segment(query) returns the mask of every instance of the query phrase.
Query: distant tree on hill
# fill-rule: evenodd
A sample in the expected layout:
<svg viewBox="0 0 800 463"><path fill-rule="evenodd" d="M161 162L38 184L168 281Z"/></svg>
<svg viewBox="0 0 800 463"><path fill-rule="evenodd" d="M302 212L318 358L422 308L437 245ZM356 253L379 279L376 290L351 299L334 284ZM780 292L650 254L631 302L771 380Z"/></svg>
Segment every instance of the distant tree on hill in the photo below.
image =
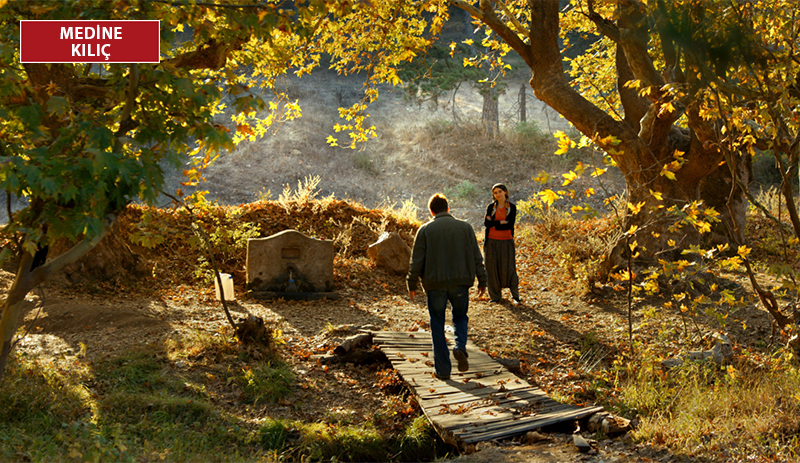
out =
<svg viewBox="0 0 800 463"><path fill-rule="evenodd" d="M476 42L469 14L460 10L455 10L461 13L452 15L447 29L450 33L431 46L423 55L402 67L399 75L403 81L408 97L419 102L429 101L432 105L447 104L440 101L445 93L452 92L452 109L454 122L458 123L455 100L461 85L470 84L476 87L483 98L482 113L481 119L489 133L495 133L499 126L499 114L497 106L498 91L502 91L504 84L496 80L502 73L490 68L496 60L481 56L477 50L489 51ZM456 40L447 44L448 39Z"/></svg>

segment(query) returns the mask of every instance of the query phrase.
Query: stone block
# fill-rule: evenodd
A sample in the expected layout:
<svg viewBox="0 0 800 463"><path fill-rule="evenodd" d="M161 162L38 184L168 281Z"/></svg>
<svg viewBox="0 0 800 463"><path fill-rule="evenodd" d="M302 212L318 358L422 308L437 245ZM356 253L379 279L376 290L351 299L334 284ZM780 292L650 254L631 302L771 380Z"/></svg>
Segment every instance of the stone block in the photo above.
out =
<svg viewBox="0 0 800 463"><path fill-rule="evenodd" d="M377 241L368 247L367 253L371 260L379 266L383 267L392 272L403 275L408 273L410 266L411 249L397 233L384 232Z"/></svg>
<svg viewBox="0 0 800 463"><path fill-rule="evenodd" d="M254 292L267 292L282 296L298 294L324 293L333 291L333 265L334 249L332 241L313 239L295 230L287 230L265 238L248 239L246 267L247 290Z"/></svg>

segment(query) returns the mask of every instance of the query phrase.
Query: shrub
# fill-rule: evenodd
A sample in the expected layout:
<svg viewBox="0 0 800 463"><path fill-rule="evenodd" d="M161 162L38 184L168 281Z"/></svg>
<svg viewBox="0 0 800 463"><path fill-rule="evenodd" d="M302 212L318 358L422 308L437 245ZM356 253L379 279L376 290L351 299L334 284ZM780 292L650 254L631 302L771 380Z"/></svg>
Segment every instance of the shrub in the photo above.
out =
<svg viewBox="0 0 800 463"><path fill-rule="evenodd" d="M444 194L454 202L457 201L462 201L468 203L474 202L482 194L478 187L468 180L462 180L459 184L452 188L444 188Z"/></svg>

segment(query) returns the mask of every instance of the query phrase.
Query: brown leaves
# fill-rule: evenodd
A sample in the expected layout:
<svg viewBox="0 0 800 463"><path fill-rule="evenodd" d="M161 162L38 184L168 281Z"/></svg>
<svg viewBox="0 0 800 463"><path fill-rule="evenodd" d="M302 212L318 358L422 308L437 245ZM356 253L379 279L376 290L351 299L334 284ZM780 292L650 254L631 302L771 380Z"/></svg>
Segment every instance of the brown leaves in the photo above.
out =
<svg viewBox="0 0 800 463"><path fill-rule="evenodd" d="M404 291L403 285L394 280L385 280L379 271L362 258L366 256L366 249L377 239L379 228L399 234L411 245L417 226L394 216L391 212L366 208L357 204L331 198L317 200L312 198L300 199L294 198L273 201L259 201L239 206L222 206L212 205L196 208L194 217L185 208L164 209L135 205L129 206L119 219L122 238L128 242L132 234L154 234L162 237L151 250L140 250L143 257L154 264L154 275L158 281L179 281L187 283L197 281L201 274L196 270L203 260L202 252L192 230L192 221L197 222L209 235L220 229L235 230L248 223L258 228L260 236L269 236L288 229L295 229L310 236L333 241L341 255L341 237L347 236L346 259L339 254L335 255L334 276L335 285L373 291L373 299L386 294L397 294ZM245 268L246 247L233 248L226 246L215 249L215 257L221 268ZM237 130L248 131L248 126L238 126Z"/></svg>

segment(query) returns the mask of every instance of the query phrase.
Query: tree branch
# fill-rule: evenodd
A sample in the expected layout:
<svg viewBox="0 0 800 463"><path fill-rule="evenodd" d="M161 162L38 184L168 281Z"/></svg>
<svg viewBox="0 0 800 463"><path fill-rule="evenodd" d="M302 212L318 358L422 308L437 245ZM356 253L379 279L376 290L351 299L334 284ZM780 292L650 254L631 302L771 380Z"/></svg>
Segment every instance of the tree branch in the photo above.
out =
<svg viewBox="0 0 800 463"><path fill-rule="evenodd" d="M111 213L106 216L103 229L101 233L92 238L85 239L74 246L54 259L39 267L31 272L29 281L23 296L51 276L61 271L68 265L78 260L96 246L111 229L118 216L116 213Z"/></svg>
<svg viewBox="0 0 800 463"><path fill-rule="evenodd" d="M195 50L161 62L162 65L178 68L194 70L203 69L219 69L224 66L230 53L241 48L246 41L243 37L227 43L220 43L213 39L199 46Z"/></svg>
<svg viewBox="0 0 800 463"><path fill-rule="evenodd" d="M594 0L587 0L588 13L587 16L595 25L600 33L618 44L620 41L620 31L616 24L600 15L595 9L594 4L595 4Z"/></svg>
<svg viewBox="0 0 800 463"><path fill-rule="evenodd" d="M509 19L517 30L517 33L525 37L530 37L530 31L522 25L516 17L510 11L503 1L499 0L495 1L499 5L503 12Z"/></svg>
<svg viewBox="0 0 800 463"><path fill-rule="evenodd" d="M126 97L125 105L120 116L120 123L119 128L115 134L117 138L117 144L120 144L115 149L120 152L121 149L121 142L119 138L138 125L131 117L134 108L136 104L136 98L138 90L139 80L139 69L137 63L131 63L129 69L129 84Z"/></svg>
<svg viewBox="0 0 800 463"><path fill-rule="evenodd" d="M227 3L223 4L211 2L191 2L187 1L181 2L177 1L155 0L149 0L153 3L159 3L174 6L202 6L216 8L238 9L257 8L264 9L268 7L264 3L246 4L239 5Z"/></svg>
<svg viewBox="0 0 800 463"><path fill-rule="evenodd" d="M615 63L617 70L617 89L624 112L624 120L631 126L635 132L639 133L641 128L641 121L647 112L648 108L651 104L647 99L640 96L637 89L627 87L626 83L635 79L628 65L624 52L618 44L616 48Z"/></svg>
<svg viewBox="0 0 800 463"><path fill-rule="evenodd" d="M450 4L467 12L474 18L480 21L491 28L494 32L508 44L530 65L530 46L521 40L517 32L509 28L496 14L491 4L488 0L480 0L480 10L462 0L449 0Z"/></svg>
<svg viewBox="0 0 800 463"><path fill-rule="evenodd" d="M645 86L656 86L660 89L664 84L663 78L657 71L649 54L648 47L649 34L646 17L643 12L643 7L638 0L619 0L618 6L620 15L619 24L621 44L632 72ZM659 98L659 94L653 98Z"/></svg>
<svg viewBox="0 0 800 463"><path fill-rule="evenodd" d="M685 113L689 122L688 124L691 129L692 141L693 147L689 150L694 154L685 160L688 162L681 168L696 173L691 176L686 176L687 182L691 184L699 181L704 177L717 168L719 163L725 158L717 142L717 133L716 129L699 115L700 102L691 102L687 107Z"/></svg>
<svg viewBox="0 0 800 463"><path fill-rule="evenodd" d="M603 146L599 143L601 148L607 150L613 148L622 153L628 145L641 143L636 132L629 124L616 120L588 100L571 86L565 75L559 43L559 0L529 0L528 4L531 12L531 27L533 31L530 37L529 56L526 60L532 71L532 77L530 83L536 97L550 106L566 118L583 134L599 141L611 135L622 141L622 146ZM625 165L632 161L632 157L615 156L623 172L638 169L636 165Z"/></svg>
<svg viewBox="0 0 800 463"><path fill-rule="evenodd" d="M474 8L471 4L465 1L461 0L449 0L449 4L465 11L473 17L478 20L483 21L484 17L483 13L478 9Z"/></svg>
<svg viewBox="0 0 800 463"><path fill-rule="evenodd" d="M661 41L661 47L665 61L664 71L661 76L666 80L672 82L685 82L685 77L680 67L680 57L674 41L670 36L665 22L668 15L663 0L658 0L657 5L660 13L657 17L656 28Z"/></svg>

